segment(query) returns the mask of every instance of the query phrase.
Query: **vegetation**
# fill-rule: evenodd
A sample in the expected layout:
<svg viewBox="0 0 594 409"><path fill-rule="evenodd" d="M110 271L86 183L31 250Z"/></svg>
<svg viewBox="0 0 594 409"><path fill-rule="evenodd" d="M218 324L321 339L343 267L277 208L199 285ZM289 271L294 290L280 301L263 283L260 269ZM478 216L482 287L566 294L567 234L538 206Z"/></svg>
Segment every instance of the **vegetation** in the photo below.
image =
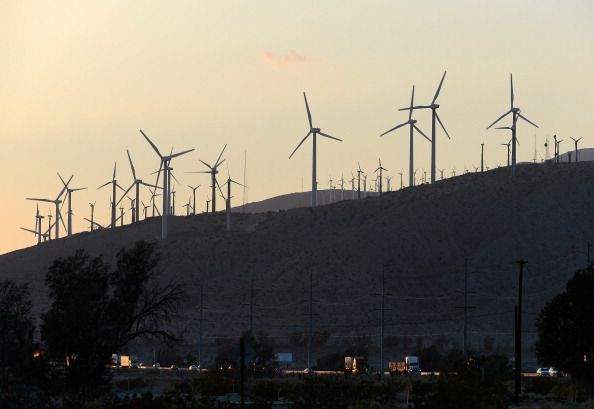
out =
<svg viewBox="0 0 594 409"><path fill-rule="evenodd" d="M594 300L594 268L590 265L587 269L577 271L572 279L567 282L565 291L548 302L537 319L538 339L536 346L537 355L541 361L571 375L572 377L588 384L594 384Z"/></svg>
<svg viewBox="0 0 594 409"><path fill-rule="evenodd" d="M108 390L108 365L112 353L138 337L153 336L169 341L176 339L166 328L167 318L174 313L182 295L182 288L176 285L157 286L154 281L154 269L158 260L154 245L139 241L133 248L117 253L117 267L113 270L99 257L91 258L79 249L74 256L55 260L50 267L46 279L52 304L48 312L42 316L41 336L43 343L41 349L34 341L35 326L30 316L31 306L26 285L18 285L9 281L0 282L0 406L7 407L6 403L16 395L34 396L44 391L44 395L61 394L64 402L76 403L99 396Z"/></svg>

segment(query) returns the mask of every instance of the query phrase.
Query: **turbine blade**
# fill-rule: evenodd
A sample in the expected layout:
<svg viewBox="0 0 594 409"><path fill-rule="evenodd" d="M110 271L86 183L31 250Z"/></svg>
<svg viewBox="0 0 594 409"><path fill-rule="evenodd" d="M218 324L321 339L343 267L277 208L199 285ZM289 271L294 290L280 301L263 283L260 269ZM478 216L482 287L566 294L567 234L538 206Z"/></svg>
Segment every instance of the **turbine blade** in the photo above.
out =
<svg viewBox="0 0 594 409"><path fill-rule="evenodd" d="M497 119L490 125L486 128L487 130L489 129L498 122L513 111L510 111L512 110L508 111L502 115Z"/></svg>
<svg viewBox="0 0 594 409"><path fill-rule="evenodd" d="M187 150L173 154L169 156L170 159L183 155L190 152L194 151L196 149L189 149Z"/></svg>
<svg viewBox="0 0 594 409"><path fill-rule="evenodd" d="M172 177L175 181L175 182L179 184L179 180L174 176L173 172L170 171L171 178Z"/></svg>
<svg viewBox="0 0 594 409"><path fill-rule="evenodd" d="M436 118L438 122L442 128L448 138L448 139L452 139L451 138L445 127L442 122L437 112L435 112Z"/></svg>
<svg viewBox="0 0 594 409"><path fill-rule="evenodd" d="M396 126L381 134L380 133L380 137L385 135L395 130L408 124L409 124L408 120L407 122L405 122Z"/></svg>
<svg viewBox="0 0 594 409"><path fill-rule="evenodd" d="M299 148L309 136L312 132L311 130L310 130L297 146L291 154L290 153L289 160Z"/></svg>
<svg viewBox="0 0 594 409"><path fill-rule="evenodd" d="M510 74L510 81L511 99L511 104L510 109L513 109L514 105L514 98L513 81L513 77L511 73Z"/></svg>
<svg viewBox="0 0 594 409"><path fill-rule="evenodd" d="M153 148L160 158L164 158L163 157L160 152L156 146L148 137L142 130L143 129L139 129L140 132L144 137L147 141Z"/></svg>
<svg viewBox="0 0 594 409"><path fill-rule="evenodd" d="M128 149L126 149L127 154L131 168L134 180L138 179L137 178L135 173L135 169Z"/></svg>
<svg viewBox="0 0 594 409"><path fill-rule="evenodd" d="M156 185L154 185L144 182L139 182L143 185L157 189L161 189L163 188Z"/></svg>
<svg viewBox="0 0 594 409"><path fill-rule="evenodd" d="M432 104L434 104L438 97L443 83L446 75L447 71L444 71L444 73L441 80L437 90L434 97L432 101Z"/></svg>
<svg viewBox="0 0 594 409"><path fill-rule="evenodd" d="M207 163L199 159L199 161L209 168L209 169L213 169L214 168Z"/></svg>
<svg viewBox="0 0 594 409"><path fill-rule="evenodd" d="M71 192L83 190L84 190L88 189L85 187L83 188L76 188L71 190Z"/></svg>
<svg viewBox="0 0 594 409"><path fill-rule="evenodd" d="M521 118L535 127L538 128L538 125L537 125L522 115L518 112L519 113L517 115Z"/></svg>
<svg viewBox="0 0 594 409"><path fill-rule="evenodd" d="M223 162L219 162L227 146L227 144L226 143L215 163L214 167L217 167L221 163Z"/></svg>
<svg viewBox="0 0 594 409"><path fill-rule="evenodd" d="M98 190L112 183L112 181L109 181L105 183L97 188L97 190Z"/></svg>
<svg viewBox="0 0 594 409"><path fill-rule="evenodd" d="M431 108L431 106L419 105L417 106L413 106L412 109L422 109ZM401 108L397 110L399 111L407 111L411 109L411 107L404 107L406 108Z"/></svg>
<svg viewBox="0 0 594 409"><path fill-rule="evenodd" d="M135 183L131 183L133 184L126 190L124 192L120 198L115 205L116 206L118 206L121 202L126 196L131 189L135 186Z"/></svg>
<svg viewBox="0 0 594 409"><path fill-rule="evenodd" d="M20 229L34 234L36 235L39 233L36 231L34 231L30 229L26 228L20 227Z"/></svg>
<svg viewBox="0 0 594 409"><path fill-rule="evenodd" d="M117 162L114 162L114 165L113 176L112 180L116 180L116 172Z"/></svg>
<svg viewBox="0 0 594 409"><path fill-rule="evenodd" d="M333 139L338 141L342 141L341 139L331 136L322 132L318 132L318 134L328 138Z"/></svg>
<svg viewBox="0 0 594 409"><path fill-rule="evenodd" d="M310 130L313 128L312 121L311 113L309 107L307 99L306 94L307 93L303 92L306 108Z"/></svg>
<svg viewBox="0 0 594 409"><path fill-rule="evenodd" d="M56 198L56 200L60 199L60 198L68 188L68 186L72 179L74 175L71 175L71 176L68 180L64 185L62 189Z"/></svg>
<svg viewBox="0 0 594 409"><path fill-rule="evenodd" d="M430 142L431 142L431 139L426 135L414 124L413 123L413 127L423 136Z"/></svg>
<svg viewBox="0 0 594 409"><path fill-rule="evenodd" d="M412 89L411 100L409 112L409 122L412 118L412 115L413 111L412 107L414 106L414 96L415 86L413 85Z"/></svg>

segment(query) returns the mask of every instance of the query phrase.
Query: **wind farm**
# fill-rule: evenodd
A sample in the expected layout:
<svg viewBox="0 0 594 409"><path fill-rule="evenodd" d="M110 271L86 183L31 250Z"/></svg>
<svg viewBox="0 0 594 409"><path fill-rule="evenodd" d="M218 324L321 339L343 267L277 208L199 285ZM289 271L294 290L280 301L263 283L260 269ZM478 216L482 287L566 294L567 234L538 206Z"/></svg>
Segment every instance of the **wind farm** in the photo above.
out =
<svg viewBox="0 0 594 409"><path fill-rule="evenodd" d="M496 1L485 4L446 2L313 3L133 2L70 3L7 3L0 14L0 134L4 193L0 202L0 335L0 406L30 408L308 408L489 408L591 407L594 403L594 325L592 321L594 282L594 123L589 119L594 108L593 7L587 2L553 3Z"/></svg>

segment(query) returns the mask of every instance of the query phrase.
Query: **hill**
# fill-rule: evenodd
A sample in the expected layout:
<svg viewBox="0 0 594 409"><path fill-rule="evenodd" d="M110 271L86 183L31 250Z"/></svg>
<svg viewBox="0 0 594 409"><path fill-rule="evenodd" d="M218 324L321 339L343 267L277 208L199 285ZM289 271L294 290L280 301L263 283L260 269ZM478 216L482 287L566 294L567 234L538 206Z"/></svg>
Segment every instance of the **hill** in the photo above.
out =
<svg viewBox="0 0 594 409"><path fill-rule="evenodd" d="M311 206L311 191L294 193L282 195L256 202L248 203L244 206L238 206L231 209L234 211L249 213L258 213L273 212ZM339 201L346 200L352 200L358 197L357 190L345 189L342 191L338 187L334 190L318 190L318 206L332 204ZM361 191L361 198L373 197L377 196L377 192Z"/></svg>
<svg viewBox="0 0 594 409"><path fill-rule="evenodd" d="M468 335L473 349L510 353L513 349L513 308L516 303L518 268L514 261L521 258L528 261L525 272L525 341L528 352L535 338L534 320L545 302L561 290L574 271L586 264L588 241L593 239L594 163L519 165L516 179L511 179L506 168L464 175L363 200L350 200L319 207L275 212L233 215L233 232L224 232L225 214L171 217L168 241L160 242L160 220L156 218L120 228L78 234L70 239L57 240L0 256L0 277L29 283L34 297L34 312L39 315L49 307L43 278L52 259L73 254L78 247L111 259L117 250L140 239L158 241L162 259L159 268L163 280L178 280L187 283L188 294L184 317L177 325L188 327L185 350L197 351L200 286L204 286L204 339L206 353L211 357L218 347L250 327L250 299L253 303L253 330L266 332L281 351L292 351L299 360L304 356L304 339L308 326L310 273L312 278L316 355L354 344L367 344L374 360L379 346L381 270L385 263L386 321L386 357L397 356L434 343L446 348L461 345L463 324L462 313L465 264L467 260L469 304Z"/></svg>

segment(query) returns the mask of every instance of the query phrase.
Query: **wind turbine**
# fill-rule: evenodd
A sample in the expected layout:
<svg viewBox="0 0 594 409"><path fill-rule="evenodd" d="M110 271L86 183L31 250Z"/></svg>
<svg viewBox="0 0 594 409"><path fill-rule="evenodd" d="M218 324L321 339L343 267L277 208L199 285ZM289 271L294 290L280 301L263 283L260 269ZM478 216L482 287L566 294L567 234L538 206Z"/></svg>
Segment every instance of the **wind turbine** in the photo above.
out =
<svg viewBox="0 0 594 409"><path fill-rule="evenodd" d="M172 159L193 151L194 149L187 150L165 156L162 155L156 146L140 128L140 132L158 155L161 161L160 166L163 170L163 200L162 223L162 239L166 239L168 231L167 228L167 220L169 213L169 181L170 163ZM157 176L157 182L154 184L157 185L159 176Z"/></svg>
<svg viewBox="0 0 594 409"><path fill-rule="evenodd" d="M418 132L423 136L430 142L432 141L416 126L417 121L414 119L412 117L414 106L414 93L415 87L413 84L412 91L410 107L408 108L409 112L409 119L405 122L398 125L381 134L380 136L383 136L397 129L406 125L409 125L410 140L409 144L410 148L409 171L409 186L415 186L414 173L414 129Z"/></svg>
<svg viewBox="0 0 594 409"><path fill-rule="evenodd" d="M412 106L412 102L410 108L403 108L399 111L403 111L411 109L431 109L432 113L431 144L431 183L435 183L436 177L436 119L448 138L451 139L446 129L438 115L436 110L441 106L436 103L438 97L446 75L447 71L444 71L444 73L437 89L433 99L430 105L426 105Z"/></svg>
<svg viewBox="0 0 594 409"><path fill-rule="evenodd" d="M39 207L37 203L37 205L35 219L35 228L34 230L22 227L20 227L21 230L26 231L32 233L36 236L37 236L37 245L41 244L42 234L41 230L42 226L42 220L44 217L40 215L39 211Z"/></svg>
<svg viewBox="0 0 594 409"><path fill-rule="evenodd" d="M67 230L67 235L69 238L72 234L72 193L76 191L84 190L88 189L86 187L84 188L69 188L68 185L64 180L58 172L58 175L64 186L66 190L67 197L68 203L68 208L67 215L68 213Z"/></svg>
<svg viewBox="0 0 594 409"><path fill-rule="evenodd" d="M304 99L307 113L310 130L293 151L289 157L289 160L294 154L310 135L312 135L312 144L313 148L312 155L312 193L311 200L312 206L314 209L317 205L317 178L316 169L317 163L316 150L317 134L325 137L331 139L338 141L342 141L341 139L334 137L322 132L320 128L314 127L312 122L312 118L305 92L303 92Z"/></svg>
<svg viewBox="0 0 594 409"><path fill-rule="evenodd" d="M510 152L511 140L507 143L500 144L503 146L506 146L507 148L507 165L509 168L510 164Z"/></svg>
<svg viewBox="0 0 594 409"><path fill-rule="evenodd" d="M559 149L561 145L561 142L563 142L563 139L557 139L557 135L554 136L555 140L555 149L557 157L557 163L560 163L559 155L561 154L561 150Z"/></svg>
<svg viewBox="0 0 594 409"><path fill-rule="evenodd" d="M132 210L133 219L132 222L138 222L140 218L139 216L140 214L140 185L151 187L155 190L161 188L156 185L150 184L145 182L141 179L136 176L135 169L131 156L128 149L126 150L133 177L133 181L129 188L125 190L122 196L116 204L116 206L119 204L132 188L135 188L134 208L130 210Z"/></svg>
<svg viewBox="0 0 594 409"><path fill-rule="evenodd" d="M539 126L532 122L521 114L521 110L517 107L514 106L514 102L513 79L512 74L510 74L510 109L493 122L493 123L486 128L489 129L498 122L509 114L512 113L512 121L513 125L509 128L512 132L512 177L516 176L515 175L516 159L516 145L517 141L516 130L516 125L518 118L520 118L537 128Z"/></svg>
<svg viewBox="0 0 594 409"><path fill-rule="evenodd" d="M145 205L144 202L141 202L143 207L143 211L144 219L148 218L147 217L147 209L151 206L149 205Z"/></svg>
<svg viewBox="0 0 594 409"><path fill-rule="evenodd" d="M196 191L201 185L194 186L188 185L187 185L192 191L193 197L193 201L192 210L193 208L192 214L195 215L196 213Z"/></svg>
<svg viewBox="0 0 594 409"><path fill-rule="evenodd" d="M42 243L41 242L42 234L42 221L44 217L44 216L40 214L39 210L39 206L37 203L36 212L36 217L35 215L36 221L36 230L38 233L38 244Z"/></svg>
<svg viewBox="0 0 594 409"><path fill-rule="evenodd" d="M26 198L26 200L45 202L52 203L55 205L56 219L54 223L55 227L55 238L58 239L60 238L60 233L59 226L60 222L61 222L66 231L66 227L61 216L60 209L60 205L62 202L61 197L67 189L68 185L74 176L71 176L56 198L54 200L43 198ZM51 217L50 222L51 224Z"/></svg>
<svg viewBox="0 0 594 409"><path fill-rule="evenodd" d="M208 171L204 171L186 172L187 173L206 173L211 175L211 181L212 209L212 213L216 213L216 187L220 187L216 178L217 173L218 175L218 168L221 164L225 162L226 159L221 160L223 154L228 144L225 144L219 156L215 162L212 166L204 161L200 160L200 162L210 169Z"/></svg>
<svg viewBox="0 0 594 409"><path fill-rule="evenodd" d="M223 184L227 186L227 196L225 197L222 192L219 185L219 190L221 191L221 195L226 201L226 231L231 231L231 198L233 197L231 194L231 186L233 183L239 186L245 187L244 185L234 180L228 175L228 180Z"/></svg>
<svg viewBox="0 0 594 409"><path fill-rule="evenodd" d="M96 202L91 203L89 202L90 207L91 211L91 218L90 220L86 219L91 223L90 226L91 233L94 229L94 209Z"/></svg>
<svg viewBox="0 0 594 409"><path fill-rule="evenodd" d="M98 187L97 190L98 190L110 184L112 185L112 190L111 213L111 223L110 227L115 229L116 225L116 205L117 207L116 198L116 187L124 191L124 189L117 183L116 176L116 171L117 163L114 163L114 168L113 173L112 180L109 181Z"/></svg>
<svg viewBox="0 0 594 409"><path fill-rule="evenodd" d="M344 182L345 182L344 178L344 174L342 172L340 181L341 191L341 201L345 200L344 199Z"/></svg>
<svg viewBox="0 0 594 409"><path fill-rule="evenodd" d="M378 159L379 164L378 168L374 171L374 173L378 173L379 171L379 195L382 195L382 171L388 171L387 169L383 168L381 163L381 159Z"/></svg>
<svg viewBox="0 0 594 409"><path fill-rule="evenodd" d="M582 137L576 139L572 137L570 138L574 141L575 147L575 161L577 164L578 160L578 144Z"/></svg>
<svg viewBox="0 0 594 409"><path fill-rule="evenodd" d="M358 163L357 178L357 187L358 185L357 194L357 199L360 200L361 198L361 174L364 173L361 169L360 164L361 163Z"/></svg>
<svg viewBox="0 0 594 409"><path fill-rule="evenodd" d="M391 182L392 178L393 177L390 176L386 177L387 185L387 192L391 192Z"/></svg>

